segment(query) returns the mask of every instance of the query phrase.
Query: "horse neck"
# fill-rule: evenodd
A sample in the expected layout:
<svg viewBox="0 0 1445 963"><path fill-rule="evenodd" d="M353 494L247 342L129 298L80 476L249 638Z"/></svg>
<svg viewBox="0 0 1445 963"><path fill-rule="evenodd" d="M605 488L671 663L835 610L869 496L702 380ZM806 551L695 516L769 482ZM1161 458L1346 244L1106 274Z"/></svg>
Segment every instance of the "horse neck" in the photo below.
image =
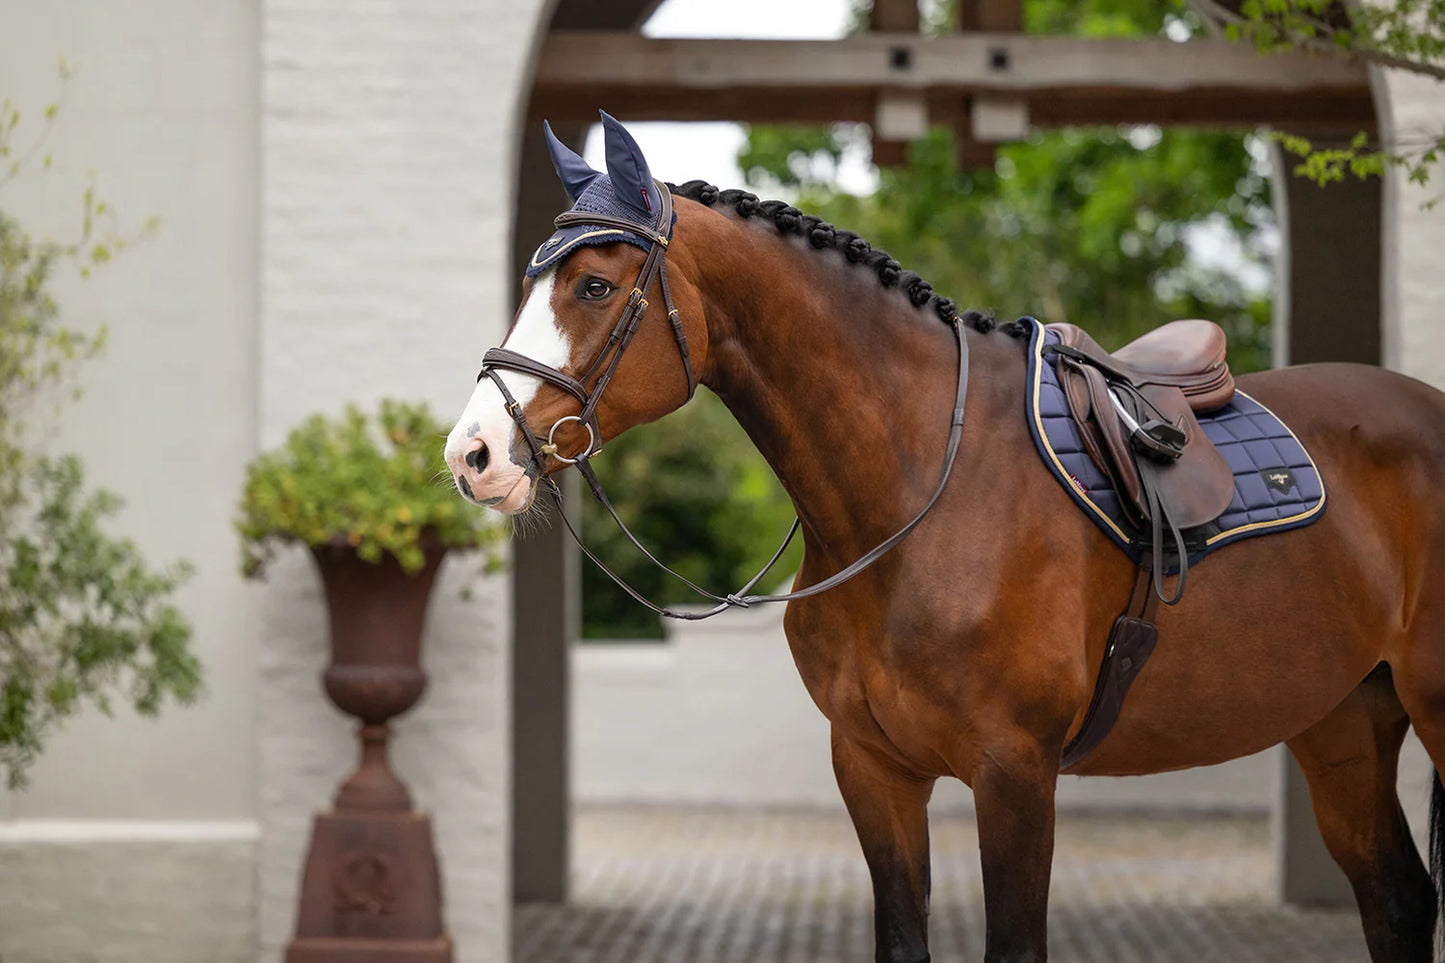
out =
<svg viewBox="0 0 1445 963"><path fill-rule="evenodd" d="M702 380L721 397L781 480L805 525L811 547L821 548L842 565L892 533L916 513L936 485L943 459L956 390L958 348L951 330L928 308L915 308L900 292L883 288L870 268L848 265L836 251L815 252L796 239L769 236L754 225L734 224L740 235L729 250L743 254L704 279L702 289L708 306L709 358Z"/></svg>

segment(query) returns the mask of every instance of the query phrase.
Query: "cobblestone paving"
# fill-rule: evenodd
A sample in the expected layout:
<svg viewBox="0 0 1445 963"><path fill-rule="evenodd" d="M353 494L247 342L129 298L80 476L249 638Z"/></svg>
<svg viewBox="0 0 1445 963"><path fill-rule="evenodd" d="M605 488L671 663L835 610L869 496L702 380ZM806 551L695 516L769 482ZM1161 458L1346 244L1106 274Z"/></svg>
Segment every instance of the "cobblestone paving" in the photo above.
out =
<svg viewBox="0 0 1445 963"><path fill-rule="evenodd" d="M829 813L691 809L583 808L575 820L573 900L569 906L531 905L517 908L514 935L517 963L872 963L871 898L867 872L846 815ZM1356 963L1367 959L1356 913L1291 909L1273 904L1271 848L1264 819L1228 817L1064 817L1059 822L1050 909L1050 959L1055 963ZM966 817L932 819L933 879L931 946L935 963L982 959L982 891L974 823Z"/></svg>

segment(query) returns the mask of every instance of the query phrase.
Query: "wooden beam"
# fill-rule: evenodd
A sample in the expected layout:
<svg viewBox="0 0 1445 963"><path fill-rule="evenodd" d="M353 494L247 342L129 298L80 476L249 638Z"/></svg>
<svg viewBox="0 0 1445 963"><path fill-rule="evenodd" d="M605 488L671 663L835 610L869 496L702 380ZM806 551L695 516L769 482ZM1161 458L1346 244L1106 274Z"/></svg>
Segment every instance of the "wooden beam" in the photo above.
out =
<svg viewBox="0 0 1445 963"><path fill-rule="evenodd" d="M869 27L871 31L918 33L920 26L920 15L917 0L873 0L869 15Z"/></svg>
<svg viewBox="0 0 1445 963"><path fill-rule="evenodd" d="M879 167L896 168L907 165L909 144L905 141L886 140L874 137L871 144L871 162Z"/></svg>
<svg viewBox="0 0 1445 963"><path fill-rule="evenodd" d="M650 39L630 33L555 33L543 46L536 83L545 89L580 89L594 84L641 90L669 88L702 91L757 88L812 90L859 86L1029 93L1078 87L1181 93L1197 88L1282 93L1360 88L1368 85L1365 69L1335 58L1283 53L1263 57L1248 46L1207 41L1174 42L1164 39L1083 38L1005 34L976 34L930 37L866 34L833 41L764 40Z"/></svg>
<svg viewBox="0 0 1445 963"><path fill-rule="evenodd" d="M1023 28L1022 0L956 0L957 14L955 29L966 32L1021 32ZM965 110L952 121L956 160L962 169L992 167L996 160L996 143L978 139L975 134L979 119L975 108L968 103L975 99L970 96L965 103ZM1023 100L1019 105L1026 117L1028 109L1027 101Z"/></svg>
<svg viewBox="0 0 1445 963"><path fill-rule="evenodd" d="M1021 32L1023 28L1022 0L958 0L958 30L965 31Z"/></svg>
<svg viewBox="0 0 1445 963"><path fill-rule="evenodd" d="M995 165L997 144L977 141L972 135L973 96L965 96L961 98L934 98L930 104L930 115L933 123L951 128L954 134L953 143L956 164L962 169L988 168Z"/></svg>
<svg viewBox="0 0 1445 963"><path fill-rule="evenodd" d="M738 120L754 122L873 122L881 90L919 90L933 103L956 103L975 93L1011 94L1025 99L1032 124L1043 126L1142 123L1246 127L1273 124L1312 131L1353 133L1373 126L1374 110L1364 69L1335 59L1294 54L1258 55L1253 49L1222 42L1079 38L1014 34L965 34L936 37L866 34L835 41L647 39L635 35L557 33L543 46L531 114L564 121L591 120L598 106L631 120Z"/></svg>
<svg viewBox="0 0 1445 963"><path fill-rule="evenodd" d="M872 124L871 151L873 162L879 166L898 167L906 164L909 139L924 136L928 122L926 101L919 92L891 90L879 90ZM873 0L869 15L869 31L892 32L917 35L921 26L918 0Z"/></svg>

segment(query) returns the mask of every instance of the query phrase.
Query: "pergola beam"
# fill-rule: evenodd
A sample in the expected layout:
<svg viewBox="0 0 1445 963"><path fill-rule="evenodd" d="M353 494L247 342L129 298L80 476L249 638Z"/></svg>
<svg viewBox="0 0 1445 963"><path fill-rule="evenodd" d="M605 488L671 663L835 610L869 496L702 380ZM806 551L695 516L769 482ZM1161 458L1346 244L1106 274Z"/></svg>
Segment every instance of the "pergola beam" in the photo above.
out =
<svg viewBox="0 0 1445 963"><path fill-rule="evenodd" d="M873 121L879 91L920 91L939 116L957 116L957 105L974 94L1003 94L1025 99L1031 124L1041 126L1140 123L1242 127L1273 124L1311 132L1349 134L1374 127L1373 108L1365 69L1332 58L1295 54L1260 55L1251 49L1221 42L1080 38L999 33L958 34L939 37L867 34L834 41L651 39L629 34L557 33L543 46L531 113L558 121L591 121L598 106L632 120L736 120L754 122Z"/></svg>
<svg viewBox="0 0 1445 963"><path fill-rule="evenodd" d="M906 164L908 143L926 133L929 120L927 104L920 92L891 89L877 90L872 127L871 150L873 161L881 166L898 167ZM873 0L869 13L868 29L875 32L917 34L922 26L918 0Z"/></svg>
<svg viewBox="0 0 1445 963"><path fill-rule="evenodd" d="M869 29L873 31L917 33L920 28L920 15L917 0L873 0L869 15Z"/></svg>
<svg viewBox="0 0 1445 963"><path fill-rule="evenodd" d="M965 31L1023 31L1022 0L959 0L957 9L959 29Z"/></svg>

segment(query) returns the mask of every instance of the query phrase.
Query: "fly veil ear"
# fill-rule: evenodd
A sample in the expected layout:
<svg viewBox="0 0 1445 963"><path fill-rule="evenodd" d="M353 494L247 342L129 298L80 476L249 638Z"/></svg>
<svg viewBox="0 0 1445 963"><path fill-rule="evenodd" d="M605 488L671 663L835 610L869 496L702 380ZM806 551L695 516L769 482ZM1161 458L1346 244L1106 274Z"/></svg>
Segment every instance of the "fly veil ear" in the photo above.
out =
<svg viewBox="0 0 1445 963"><path fill-rule="evenodd" d="M544 134L554 168L570 199L575 203L587 187L600 176L600 172L593 170L583 158L560 141L553 132L548 122L544 121Z"/></svg>
<svg viewBox="0 0 1445 963"><path fill-rule="evenodd" d="M655 223L658 216L660 199L649 167L637 142L621 123L604 111L599 111L604 133L607 171L615 197L649 223Z"/></svg>

